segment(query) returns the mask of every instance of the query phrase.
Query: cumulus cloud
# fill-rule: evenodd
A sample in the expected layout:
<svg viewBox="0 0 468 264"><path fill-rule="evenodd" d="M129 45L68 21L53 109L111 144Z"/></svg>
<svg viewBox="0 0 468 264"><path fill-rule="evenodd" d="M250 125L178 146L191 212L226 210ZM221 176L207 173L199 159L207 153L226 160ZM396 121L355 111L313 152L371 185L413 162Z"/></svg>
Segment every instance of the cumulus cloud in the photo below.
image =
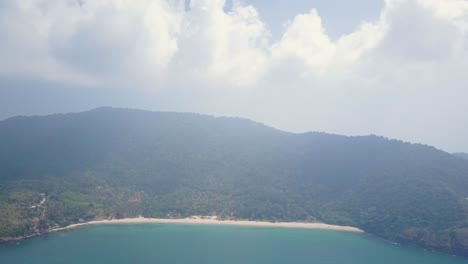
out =
<svg viewBox="0 0 468 264"><path fill-rule="evenodd" d="M177 72L181 71L185 75L202 81L226 82L239 86L254 84L266 70L268 57L268 39L269 33L254 7L235 3L230 11L226 13L223 9L225 2L221 0L195 0L190 2L190 11L184 13L183 28L179 37L179 52L174 60L173 65Z"/></svg>
<svg viewBox="0 0 468 264"><path fill-rule="evenodd" d="M99 88L118 86L123 89L133 90L138 88L145 92L164 91L164 98L172 98L175 110L247 116L287 130L301 131L318 130L346 134L360 134L375 133L420 142L426 142L454 149L459 142L447 138L443 133L468 134L468 127L459 122L468 118L468 107L463 98L468 96L468 77L465 72L468 67L468 2L464 0L387 0L377 21L364 21L353 31L334 39L328 35L319 10L313 9L291 18L286 24L282 37L274 40L256 7L236 0L228 9L224 0L143 0L139 1L121 0L9 0L0 2L0 75L32 77ZM193 99L178 104L174 98L180 98L182 94ZM464 145L468 150L468 139Z"/></svg>
<svg viewBox="0 0 468 264"><path fill-rule="evenodd" d="M316 10L314 9L309 13L296 16L285 32L281 40L273 45L272 50L272 54L277 64L281 64L283 60L290 60L290 59L301 62L308 72L318 75L322 74L326 70L330 63L336 48L336 45L331 41L322 25L321 19Z"/></svg>
<svg viewBox="0 0 468 264"><path fill-rule="evenodd" d="M17 72L49 76L66 74L86 77L99 81L109 81L118 77L128 78L132 81L153 81L157 78L174 78L166 69L199 81L225 83L234 86L250 86L254 89L259 81L268 81L268 73L296 74L292 78L321 79L343 78L366 79L366 69L381 75L390 70L386 65L398 68L396 64L408 65L426 70L427 64L442 62L466 53L467 41L467 2L463 0L430 1L414 0L388 0L378 22L365 22L353 32L342 36L333 42L324 28L318 11L314 9L307 13L299 14L290 21L281 39L273 44L268 29L261 19L255 7L235 1L231 9L225 12L225 0L192 0L186 9L183 1L173 0L140 1L112 0L86 1L42 0L3 1L0 28L5 40L1 45L2 56L6 58L1 65L2 72ZM293 73L285 69L295 69Z"/></svg>
<svg viewBox="0 0 468 264"><path fill-rule="evenodd" d="M109 1L91 1L80 4L65 4L53 11L57 14L50 28L49 45L52 55L57 59L64 62L80 71L90 74L111 74L131 72L145 72L145 69L150 69L155 73L161 70L171 59L177 50L177 43L175 36L179 30L181 18L179 12L180 6L172 6L164 1Z"/></svg>

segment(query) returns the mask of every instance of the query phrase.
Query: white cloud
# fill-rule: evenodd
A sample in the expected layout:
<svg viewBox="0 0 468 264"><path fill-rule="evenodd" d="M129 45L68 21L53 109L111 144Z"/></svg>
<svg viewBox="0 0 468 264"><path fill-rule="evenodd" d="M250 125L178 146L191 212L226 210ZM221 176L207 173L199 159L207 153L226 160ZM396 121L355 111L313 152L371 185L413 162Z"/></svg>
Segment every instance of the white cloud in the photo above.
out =
<svg viewBox="0 0 468 264"><path fill-rule="evenodd" d="M78 73L68 70L59 63L54 57L49 54L49 30L52 18L50 15L49 8L45 2L20 0L18 1L3 1L0 5L0 32L2 41L0 41L0 74L19 74L37 77L49 80L59 80L76 82L80 82L83 78Z"/></svg>
<svg viewBox="0 0 468 264"><path fill-rule="evenodd" d="M253 6L242 5L235 2L231 10L227 13L223 10L224 0L197 0L190 3L191 10L184 14L183 27L179 39L180 50L174 61L174 67L177 72L205 82L227 83L241 86L254 84L266 70L268 57L267 50L269 33L260 19L256 10Z"/></svg>
<svg viewBox="0 0 468 264"><path fill-rule="evenodd" d="M279 42L274 44L272 48L272 55L277 64L281 64L283 60L292 60L300 62L307 70L307 72L316 75L320 75L327 70L336 49L336 44L331 41L325 31L322 24L321 19L316 10L312 9L310 13L296 16L287 29L282 38Z"/></svg>
<svg viewBox="0 0 468 264"><path fill-rule="evenodd" d="M20 0L3 3L0 27L5 40L1 45L2 56L6 58L0 65L2 72L17 72L48 76L58 75L83 76L95 81L110 81L114 79L147 82L175 77L180 74L204 83L227 83L231 86L250 86L254 88L259 82L267 82L272 73L290 75L286 78L303 78L310 81L325 80L352 80L371 81L378 75L395 75L394 70L404 68L410 71L427 71L429 65L467 54L468 4L463 0L387 0L379 21L365 22L353 32L332 41L323 26L318 11L314 9L307 13L298 15L292 20L279 41L271 43L270 34L255 8L235 1L230 11L224 11L225 0L191 0L189 10L184 9L182 0L131 1L121 0L77 1L55 0Z"/></svg>
<svg viewBox="0 0 468 264"><path fill-rule="evenodd" d="M161 74L178 49L176 37L180 30L183 7L180 3L170 3L162 0L150 1L100 0L102 1L87 1L80 5L76 3L64 5L54 10L54 20L50 30L49 44L51 55L69 66L94 78L107 80L127 78L133 81L150 79Z"/></svg>

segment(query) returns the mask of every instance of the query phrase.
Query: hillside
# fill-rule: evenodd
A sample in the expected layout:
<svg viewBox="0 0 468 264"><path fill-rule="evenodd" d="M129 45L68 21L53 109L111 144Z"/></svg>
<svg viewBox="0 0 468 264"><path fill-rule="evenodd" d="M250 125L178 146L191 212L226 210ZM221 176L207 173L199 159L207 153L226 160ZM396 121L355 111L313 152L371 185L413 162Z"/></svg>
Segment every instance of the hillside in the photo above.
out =
<svg viewBox="0 0 468 264"><path fill-rule="evenodd" d="M148 217L184 217L192 215L217 215L223 218L278 221L315 221L356 226L370 233L396 242L409 243L449 253L468 256L468 161L429 146L407 143L375 136L348 137L321 133L294 134L277 130L249 120L236 118L220 118L188 113L167 113L108 108L100 108L88 112L37 117L14 117L0 123L0 237L9 238L43 232L50 228L93 219L130 217L140 215Z"/></svg>
<svg viewBox="0 0 468 264"><path fill-rule="evenodd" d="M458 152L460 153L453 153L453 155L454 155L461 158L468 160L468 153Z"/></svg>

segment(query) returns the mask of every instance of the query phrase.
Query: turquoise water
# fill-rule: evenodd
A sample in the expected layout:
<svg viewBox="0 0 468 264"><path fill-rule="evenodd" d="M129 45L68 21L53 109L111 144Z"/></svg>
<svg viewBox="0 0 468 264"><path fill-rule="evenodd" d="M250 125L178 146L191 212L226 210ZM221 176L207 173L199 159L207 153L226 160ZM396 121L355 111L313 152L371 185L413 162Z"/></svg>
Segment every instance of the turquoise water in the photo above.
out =
<svg viewBox="0 0 468 264"><path fill-rule="evenodd" d="M339 263L360 264L374 263L383 264L455 264L468 263L468 259L448 256L409 247L402 247L364 235L351 233L323 230L311 230L271 228L161 224L137 224L133 225L110 225L88 226L65 232L56 233L22 242L17 245L0 246L0 263L38 263L59 264L90 263L142 263L175 264L179 263L202 264L219 263L228 264L292 263L335 264Z"/></svg>

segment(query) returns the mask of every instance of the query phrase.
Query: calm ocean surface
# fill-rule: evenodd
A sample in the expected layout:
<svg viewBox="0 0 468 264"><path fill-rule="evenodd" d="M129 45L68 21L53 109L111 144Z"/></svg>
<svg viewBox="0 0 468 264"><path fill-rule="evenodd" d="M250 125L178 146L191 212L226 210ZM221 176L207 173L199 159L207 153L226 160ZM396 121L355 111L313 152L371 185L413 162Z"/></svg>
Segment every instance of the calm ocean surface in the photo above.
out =
<svg viewBox="0 0 468 264"><path fill-rule="evenodd" d="M182 263L199 264L221 263L225 264L268 263L304 263L323 264L328 263L371 264L407 264L455 264L468 263L468 259L448 256L409 247L402 247L364 235L351 233L323 230L310 230L294 229L192 225L161 224L137 224L133 225L109 225L89 226L29 240L16 245L8 245L0 246L0 264L21 263L47 264L102 263L144 263L173 264Z"/></svg>

